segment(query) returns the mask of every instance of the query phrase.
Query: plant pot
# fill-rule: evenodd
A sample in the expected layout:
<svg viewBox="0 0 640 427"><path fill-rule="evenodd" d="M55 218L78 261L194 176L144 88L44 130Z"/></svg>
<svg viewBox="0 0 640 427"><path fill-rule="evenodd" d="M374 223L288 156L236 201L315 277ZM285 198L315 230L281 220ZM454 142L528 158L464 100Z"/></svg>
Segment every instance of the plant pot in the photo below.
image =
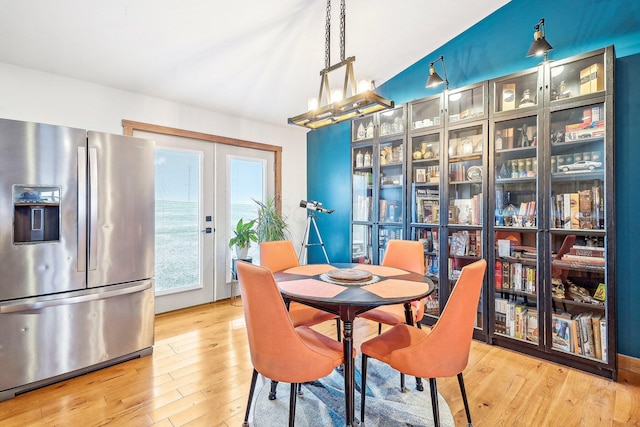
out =
<svg viewBox="0 0 640 427"><path fill-rule="evenodd" d="M235 246L236 251L236 255L237 259L247 259L249 247L241 247Z"/></svg>

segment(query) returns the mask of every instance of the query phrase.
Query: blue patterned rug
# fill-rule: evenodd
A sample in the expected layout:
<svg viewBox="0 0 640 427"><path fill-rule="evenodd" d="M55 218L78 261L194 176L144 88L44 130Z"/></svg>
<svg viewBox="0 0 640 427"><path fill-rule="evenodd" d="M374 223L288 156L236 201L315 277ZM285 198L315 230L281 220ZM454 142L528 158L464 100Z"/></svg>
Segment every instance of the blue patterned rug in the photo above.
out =
<svg viewBox="0 0 640 427"><path fill-rule="evenodd" d="M400 374L387 365L373 359L369 359L367 377L367 391L365 421L367 427L383 426L388 427L409 426L413 427L424 426L434 426L428 380L423 380L425 390L421 393L415 389L415 378L406 376L407 393L400 393ZM334 370L330 375L318 381L302 384L303 396L298 396L296 408L296 427L327 427L332 426L341 427L345 425L344 414L344 379L342 370ZM273 401L268 399L270 387L269 381L258 381L252 409L254 415L250 418L252 427L270 427L288 424L289 395L290 384L279 382L277 390L277 399ZM438 394L441 426L448 427L455 427L452 414L445 400ZM360 420L360 386L361 382L360 367L360 356L356 360L356 376L355 419Z"/></svg>

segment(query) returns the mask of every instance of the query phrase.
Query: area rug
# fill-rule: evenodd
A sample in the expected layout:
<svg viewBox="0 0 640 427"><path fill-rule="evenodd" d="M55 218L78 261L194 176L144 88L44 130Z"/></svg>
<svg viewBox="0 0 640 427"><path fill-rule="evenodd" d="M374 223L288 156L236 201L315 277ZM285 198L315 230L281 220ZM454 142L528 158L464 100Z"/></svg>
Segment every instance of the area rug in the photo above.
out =
<svg viewBox="0 0 640 427"><path fill-rule="evenodd" d="M424 391L420 392L415 389L415 378L406 376L407 393L400 393L400 374L388 366L374 359L369 359L367 373L367 387L365 421L365 427L434 426L428 379L423 381ZM336 369L328 376L318 381L303 384L302 388L303 396L298 396L296 408L296 427L327 427L332 426L341 427L345 425L344 412L344 379L342 370ZM276 400L268 400L270 382L265 380L256 385L250 425L254 427L270 427L288 424L289 396L290 384L278 383ZM438 394L440 420L442 427L455 427L452 414L445 400ZM356 374L355 419L360 420L360 387L361 383L360 366L360 357L356 357Z"/></svg>

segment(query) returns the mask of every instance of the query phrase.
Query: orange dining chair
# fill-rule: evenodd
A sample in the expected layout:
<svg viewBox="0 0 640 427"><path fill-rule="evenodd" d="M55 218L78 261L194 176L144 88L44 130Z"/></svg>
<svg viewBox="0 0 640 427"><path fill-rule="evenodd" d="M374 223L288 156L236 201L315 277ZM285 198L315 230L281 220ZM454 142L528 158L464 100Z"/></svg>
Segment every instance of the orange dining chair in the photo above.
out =
<svg viewBox="0 0 640 427"><path fill-rule="evenodd" d="M385 252L381 265L398 268L423 275L425 274L425 265L424 246L421 242L405 240L389 240ZM396 304L394 305L382 306L367 311L358 316L378 323L378 333L381 333L382 324L393 325L400 323L405 323L406 319L404 304ZM420 322L424 315L425 304L424 299L411 302L413 317L413 323L420 328L421 326Z"/></svg>
<svg viewBox="0 0 640 427"><path fill-rule="evenodd" d="M486 268L486 260L479 260L464 267L439 319L431 329L414 328L401 323L397 324L387 331L361 344L362 357L361 422L364 423L367 361L370 356L387 364L404 374L424 378L429 378L434 420L436 426L440 426L437 393L436 378L457 376L467 417L468 425L472 425L470 412L463 380L462 372L467 365L479 299Z"/></svg>
<svg viewBox="0 0 640 427"><path fill-rule="evenodd" d="M260 242L260 264L274 272L282 271L292 267L298 266L299 262L292 243L289 239L280 241ZM336 319L337 336L339 341L341 338L340 321L337 315L324 311L296 302L289 303L289 315L294 326L312 326L330 320Z"/></svg>
<svg viewBox="0 0 640 427"><path fill-rule="evenodd" d="M326 376L335 368L344 363L342 344L305 326L294 327L288 315L287 310L272 273L269 269L242 261L237 264L238 277L242 300L251 360L254 367L243 427L249 426L248 419L258 374L275 381L291 383L289 410L289 426L294 426L297 384L316 380Z"/></svg>

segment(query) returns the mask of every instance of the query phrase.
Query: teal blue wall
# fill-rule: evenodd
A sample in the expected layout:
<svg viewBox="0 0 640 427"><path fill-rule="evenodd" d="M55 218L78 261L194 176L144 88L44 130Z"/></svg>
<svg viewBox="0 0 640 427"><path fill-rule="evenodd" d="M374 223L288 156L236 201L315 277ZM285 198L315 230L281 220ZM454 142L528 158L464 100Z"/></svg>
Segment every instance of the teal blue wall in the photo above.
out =
<svg viewBox="0 0 640 427"><path fill-rule="evenodd" d="M554 48L549 54L549 60L560 59L614 44L616 52L616 181L617 272L618 353L640 358L640 287L634 262L640 252L637 236L637 220L640 204L636 189L640 180L640 169L637 165L640 154L640 119L640 14L640 1L622 0L536 0L513 0L502 8L433 52L425 52L425 57L380 86L378 93L401 104L439 92L424 88L430 62L444 54L451 89L486 80L536 66L540 58L524 58L532 39L533 27L541 17L545 18L547 39ZM350 190L350 133L348 124L340 124L308 132L308 198L321 201L328 207L337 210L330 216L324 215L318 222L331 262L348 262L350 258L349 246L351 201ZM309 253L309 261L320 262L325 259L317 250ZM425 16L425 26L430 23Z"/></svg>

